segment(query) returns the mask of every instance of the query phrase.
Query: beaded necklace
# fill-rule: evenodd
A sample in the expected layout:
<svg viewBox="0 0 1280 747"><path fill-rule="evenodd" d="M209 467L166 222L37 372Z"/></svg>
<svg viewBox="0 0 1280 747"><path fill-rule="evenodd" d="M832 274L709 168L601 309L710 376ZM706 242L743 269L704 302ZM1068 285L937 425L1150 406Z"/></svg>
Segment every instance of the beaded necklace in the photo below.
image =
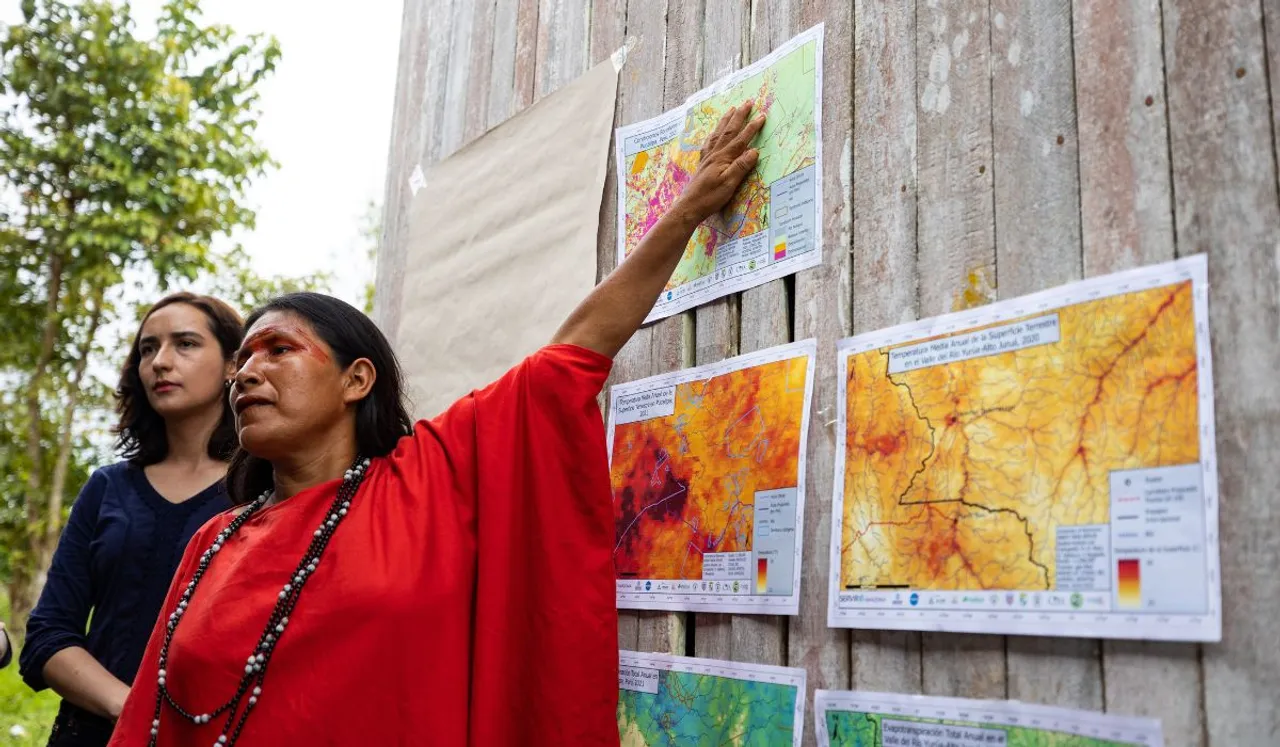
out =
<svg viewBox="0 0 1280 747"><path fill-rule="evenodd" d="M223 545L248 519L265 505L272 491L266 491L255 500L218 535L211 546L202 554L196 571L184 591L176 609L168 619L158 661L158 690L148 746L157 746L162 712L166 703L181 717L193 724L201 725L226 714L225 724L213 747L225 747L235 744L250 714L261 696L266 670L276 646L285 631L304 585L314 572L337 526L348 513L351 501L361 484L370 463L368 458L357 457L352 467L347 470L326 518L314 532L312 541L289 581L283 585L274 608L252 653L247 657L243 675L235 693L229 700L210 712L193 714L179 705L166 686L168 657L174 634L200 582ZM243 712L240 707L246 696Z"/></svg>

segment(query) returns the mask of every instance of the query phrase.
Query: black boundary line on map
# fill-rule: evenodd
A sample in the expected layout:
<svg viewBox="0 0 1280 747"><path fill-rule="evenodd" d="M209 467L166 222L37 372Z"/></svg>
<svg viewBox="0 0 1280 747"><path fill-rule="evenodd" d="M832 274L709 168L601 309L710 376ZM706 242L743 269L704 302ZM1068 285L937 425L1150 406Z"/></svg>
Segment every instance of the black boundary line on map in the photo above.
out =
<svg viewBox="0 0 1280 747"><path fill-rule="evenodd" d="M936 454L936 429L928 418L923 415L914 399L914 393L908 384L895 381L892 374L887 373L888 360L888 350L881 350L880 354L886 359L886 377L893 386L900 387L906 391L911 405L917 416L930 430L930 452L921 459L921 466L912 476L903 492L897 497L896 502L899 506L913 506L958 503L967 507L992 513L1009 513L1016 517L1022 524L1029 541L1030 553L1027 559L1044 573L1045 589L1051 592L1048 567L1034 560L1035 546L1034 539L1029 526L1029 520L1014 509L989 507L960 498L939 500L913 501L905 500L907 494L913 489L916 479L926 471L929 460ZM968 447L966 443L966 457Z"/></svg>

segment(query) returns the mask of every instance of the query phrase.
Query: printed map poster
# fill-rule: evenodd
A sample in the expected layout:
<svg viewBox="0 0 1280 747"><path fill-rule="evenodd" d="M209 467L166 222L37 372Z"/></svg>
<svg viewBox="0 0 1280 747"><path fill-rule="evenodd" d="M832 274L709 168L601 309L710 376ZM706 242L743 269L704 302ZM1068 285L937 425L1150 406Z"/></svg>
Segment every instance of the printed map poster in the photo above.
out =
<svg viewBox="0 0 1280 747"><path fill-rule="evenodd" d="M819 747L1163 747L1160 721L1013 702L862 692L816 690L815 695L815 725Z"/></svg>
<svg viewBox="0 0 1280 747"><path fill-rule="evenodd" d="M821 231L818 223L822 206L821 102L823 45L823 25L819 25L794 38L757 63L729 75L690 97L683 105L656 118L616 130L618 181L618 260L620 264L671 205L699 166L701 146L727 110L752 100L753 111L767 114L766 125L753 144L760 152L759 164L724 211L698 227L666 288L646 321L653 321L821 263Z"/></svg>
<svg viewBox="0 0 1280 747"><path fill-rule="evenodd" d="M620 686L617 716L622 747L651 747L677 745L684 747L777 747L801 745L807 676L803 669L621 651L620 656Z"/></svg>
<svg viewBox="0 0 1280 747"><path fill-rule="evenodd" d="M1201 256L1112 275L976 309L844 340L838 345L839 399L829 621L831 626L1217 642L1221 636L1217 482L1205 257Z"/></svg>
<svg viewBox="0 0 1280 747"><path fill-rule="evenodd" d="M618 608L780 614L798 614L805 487L804 470L816 343L811 339L737 357L723 362L613 386L608 434L616 534L615 560Z"/></svg>

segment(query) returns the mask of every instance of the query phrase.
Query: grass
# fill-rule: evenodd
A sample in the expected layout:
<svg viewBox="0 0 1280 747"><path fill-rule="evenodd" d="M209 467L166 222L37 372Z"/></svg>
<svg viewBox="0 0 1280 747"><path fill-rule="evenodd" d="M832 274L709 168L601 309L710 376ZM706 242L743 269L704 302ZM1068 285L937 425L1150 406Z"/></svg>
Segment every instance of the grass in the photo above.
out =
<svg viewBox="0 0 1280 747"><path fill-rule="evenodd" d="M41 693L34 693L19 677L16 650L13 662L7 667L0 670L0 745L6 747L19 745L35 747L45 745L60 702L57 695L47 690ZM9 601L6 593L0 590L0 620L9 621ZM21 726L22 736L14 736L12 730ZM20 644L16 641L12 641L16 648Z"/></svg>

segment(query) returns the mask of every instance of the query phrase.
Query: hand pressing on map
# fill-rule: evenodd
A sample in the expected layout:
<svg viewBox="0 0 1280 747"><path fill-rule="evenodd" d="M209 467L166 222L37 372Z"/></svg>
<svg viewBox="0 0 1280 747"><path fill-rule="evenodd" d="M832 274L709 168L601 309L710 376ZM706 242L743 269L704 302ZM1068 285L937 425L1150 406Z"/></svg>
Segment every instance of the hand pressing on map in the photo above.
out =
<svg viewBox="0 0 1280 747"><path fill-rule="evenodd" d="M748 103L729 110L703 145L697 170L673 205L648 231L622 264L603 280L569 316L551 342L581 346L613 358L643 322L670 278L699 224L719 212L732 198L757 163L758 151L747 147L764 125L764 115L749 119L752 104Z"/></svg>
<svg viewBox="0 0 1280 747"><path fill-rule="evenodd" d="M724 115L701 148L701 157L696 171L671 210L685 212L696 223L700 223L723 209L729 202L757 163L759 156L757 149L747 147L765 125L765 117L762 113L751 119L752 102L748 101L740 106L732 108Z"/></svg>

